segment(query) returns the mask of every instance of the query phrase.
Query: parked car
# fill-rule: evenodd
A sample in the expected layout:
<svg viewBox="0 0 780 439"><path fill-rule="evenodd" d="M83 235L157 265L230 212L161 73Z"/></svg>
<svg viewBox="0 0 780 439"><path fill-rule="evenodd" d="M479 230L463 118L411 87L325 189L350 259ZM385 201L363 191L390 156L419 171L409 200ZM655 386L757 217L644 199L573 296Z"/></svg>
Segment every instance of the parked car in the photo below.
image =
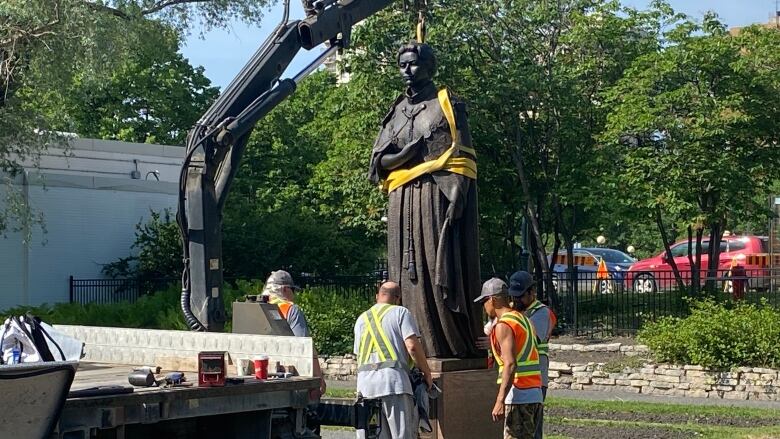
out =
<svg viewBox="0 0 780 439"><path fill-rule="evenodd" d="M624 252L614 249L606 248L589 248L576 248L573 253L574 259L573 261L578 273L577 282L579 292L598 290L602 294L612 293L616 288L621 289L624 285L624 274L636 260ZM559 252L555 262L552 266L554 287L558 290L558 285L570 278L566 252ZM601 260L604 260L609 276L608 280L598 280L596 273Z"/></svg>
<svg viewBox="0 0 780 439"><path fill-rule="evenodd" d="M725 288L730 288L729 272L733 264L739 263L745 268L748 279L748 288L761 289L769 286L769 243L767 237L747 235L745 236L724 236L720 244L720 250L718 266L718 278L726 282ZM641 293L652 293L675 286L676 282L672 268L665 250L656 256L641 260L635 263L626 274L626 283L633 286L634 291ZM688 255L689 244L687 239L673 244L670 249L675 262L684 281L689 284L691 276L691 265ZM702 284L706 281L708 263L709 238L705 237L702 241L701 265L700 269ZM695 241L690 243L695 253Z"/></svg>

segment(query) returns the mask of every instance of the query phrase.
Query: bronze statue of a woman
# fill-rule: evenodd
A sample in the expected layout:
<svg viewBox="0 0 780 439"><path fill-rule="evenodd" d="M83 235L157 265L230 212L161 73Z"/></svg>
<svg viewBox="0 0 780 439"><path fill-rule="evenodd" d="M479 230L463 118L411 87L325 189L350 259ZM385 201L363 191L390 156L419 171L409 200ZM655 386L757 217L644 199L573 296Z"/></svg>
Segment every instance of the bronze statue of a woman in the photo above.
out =
<svg viewBox="0 0 780 439"><path fill-rule="evenodd" d="M481 312L472 300L479 295L480 285L475 151L472 147L465 104L449 95L447 89L437 90L432 80L436 70L436 58L430 45L412 42L398 50L398 65L407 89L395 102L382 123L382 128L372 150L369 177L375 183L382 183L389 196L388 213L388 277L401 285L403 305L411 311L417 321L428 356L442 358L475 356L477 352L474 342L481 330Z"/></svg>

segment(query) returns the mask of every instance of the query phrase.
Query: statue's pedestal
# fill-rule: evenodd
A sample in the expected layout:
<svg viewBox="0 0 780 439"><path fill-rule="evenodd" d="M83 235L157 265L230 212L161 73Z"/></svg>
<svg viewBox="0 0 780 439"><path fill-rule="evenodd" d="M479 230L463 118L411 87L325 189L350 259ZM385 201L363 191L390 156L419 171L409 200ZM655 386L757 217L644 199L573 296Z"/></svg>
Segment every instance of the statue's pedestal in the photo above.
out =
<svg viewBox="0 0 780 439"><path fill-rule="evenodd" d="M502 437L503 422L493 422L491 416L498 389L496 382L497 374L496 369L486 369L486 359L428 359L435 382L442 389L442 394L437 400L431 400L431 423L433 427L433 433L419 435L421 439L466 439Z"/></svg>

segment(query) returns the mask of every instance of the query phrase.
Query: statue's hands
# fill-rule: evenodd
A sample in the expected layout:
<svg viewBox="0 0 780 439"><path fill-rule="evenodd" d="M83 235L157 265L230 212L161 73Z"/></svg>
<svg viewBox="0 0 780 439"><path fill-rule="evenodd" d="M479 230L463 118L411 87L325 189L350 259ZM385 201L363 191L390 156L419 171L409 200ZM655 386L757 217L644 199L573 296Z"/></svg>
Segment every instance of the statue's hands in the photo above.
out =
<svg viewBox="0 0 780 439"><path fill-rule="evenodd" d="M418 147L422 145L425 140L421 137L404 145L400 152L392 154L385 154L381 159L381 164L384 169L392 171L400 167L412 158L416 152Z"/></svg>
<svg viewBox="0 0 780 439"><path fill-rule="evenodd" d="M420 136L415 140L406 144L402 149L401 152L402 154L408 151L416 149L424 144L424 140L422 136Z"/></svg>

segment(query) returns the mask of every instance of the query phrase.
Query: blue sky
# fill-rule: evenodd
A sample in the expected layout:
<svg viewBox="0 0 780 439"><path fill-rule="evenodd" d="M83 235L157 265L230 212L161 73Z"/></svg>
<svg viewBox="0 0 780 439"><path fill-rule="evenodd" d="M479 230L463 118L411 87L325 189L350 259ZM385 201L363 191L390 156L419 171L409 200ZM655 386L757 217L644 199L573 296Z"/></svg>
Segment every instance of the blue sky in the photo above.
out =
<svg viewBox="0 0 780 439"><path fill-rule="evenodd" d="M206 33L201 39L197 30L187 39L182 51L183 55L188 58L193 65L204 67L206 76L216 85L223 89L232 79L274 28L281 18L282 6L278 5L268 12L259 26L236 22L227 30L217 30ZM775 0L668 0L676 10L700 19L705 11L714 10L728 26L741 26L758 22L767 22L775 11ZM291 64L290 71L297 71L315 57L322 49L316 48L309 52L302 51ZM303 16L300 0L291 0L291 18L299 18ZM641 9L646 7L650 0L622 0L623 4Z"/></svg>

